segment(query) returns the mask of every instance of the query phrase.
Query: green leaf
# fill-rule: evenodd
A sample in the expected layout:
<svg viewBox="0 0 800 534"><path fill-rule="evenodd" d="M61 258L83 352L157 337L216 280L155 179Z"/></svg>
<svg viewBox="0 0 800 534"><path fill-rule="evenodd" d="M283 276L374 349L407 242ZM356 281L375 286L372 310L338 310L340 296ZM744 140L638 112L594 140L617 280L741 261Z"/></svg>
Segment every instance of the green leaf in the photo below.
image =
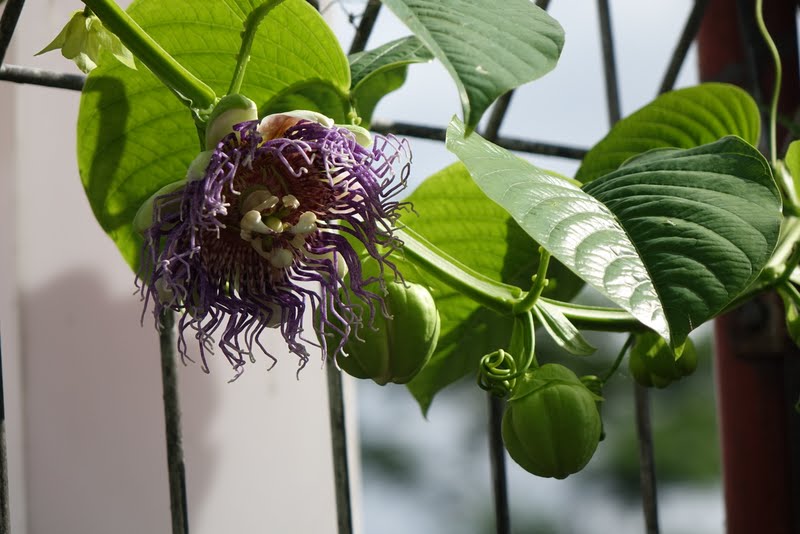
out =
<svg viewBox="0 0 800 534"><path fill-rule="evenodd" d="M463 165L454 164L426 179L409 198L419 216L411 213L402 217L401 224L408 226L455 259L490 278L527 289L538 264L537 244L516 224L502 208L491 203L473 182ZM436 351L430 361L407 386L425 413L428 409L434 396L441 389L476 369L480 358L485 354L507 346L511 334L512 320L480 306L471 300L406 262L400 265L402 272L410 281L426 285L431 291L441 316L441 332ZM581 286L575 277L556 262L551 262L550 278L557 282L544 293L556 298L570 299Z"/></svg>
<svg viewBox="0 0 800 534"><path fill-rule="evenodd" d="M337 123L342 124L346 123L349 109L348 97L338 88L331 83L326 81L313 80L306 82L302 82L286 88L272 98L265 104L259 107L259 118L271 114L294 110L306 110L319 112L331 118Z"/></svg>
<svg viewBox="0 0 800 534"><path fill-rule="evenodd" d="M374 110L380 100L389 93L401 87L405 82L408 64L426 62L433 59L433 55L420 40L412 36L396 40L369 51L354 54L350 56L351 71L351 98L364 125L368 125L371 121Z"/></svg>
<svg viewBox="0 0 800 534"><path fill-rule="evenodd" d="M709 83L665 93L631 115L616 123L607 135L589 151L575 177L584 184L617 169L629 158L656 148L691 148L713 142L726 135L737 135L752 145L757 145L759 139L760 117L757 105L746 92L735 86L717 83Z"/></svg>
<svg viewBox="0 0 800 534"><path fill-rule="evenodd" d="M362 120L361 125L368 128L371 123L374 111L381 99L389 93L402 87L405 82L407 74L407 65L398 68L386 70L379 72L365 80L351 94L352 101L356 109L358 115Z"/></svg>
<svg viewBox="0 0 800 534"><path fill-rule="evenodd" d="M585 356L593 354L596 350L582 335L580 331L554 306L543 300L538 300L533 311L539 323L556 343L562 348L571 354L581 356Z"/></svg>
<svg viewBox="0 0 800 534"><path fill-rule="evenodd" d="M785 319L787 332L796 346L800 346L800 293L791 282L787 282L778 288L778 292L782 299L785 311Z"/></svg>
<svg viewBox="0 0 800 534"><path fill-rule="evenodd" d="M448 130L447 146L465 163L476 182L489 197L507 210L521 226L553 255L592 286L677 347L685 340L687 333L723 310L757 277L775 247L781 220L781 202L767 163L757 150L739 138L731 137L690 150L659 151L647 155L581 189L538 168L474 134L465 139L463 124L455 118Z"/></svg>
<svg viewBox="0 0 800 534"><path fill-rule="evenodd" d="M529 0L505 0L501 2L482 2L475 0L382 0L434 54L443 64L456 83L468 132L474 129L483 114L493 101L509 90L536 79L553 69L560 55L564 40L564 32L559 23Z"/></svg>
<svg viewBox="0 0 800 534"><path fill-rule="evenodd" d="M409 36L385 44L375 49L354 54L349 56L351 72L351 87L354 91L371 77L384 71L396 69L410 64L427 62L433 60L433 55L417 37Z"/></svg>
<svg viewBox="0 0 800 534"><path fill-rule="evenodd" d="M189 164L199 151L198 138L190 112L146 69L130 70L115 61L105 61L88 76L82 97L78 121L78 159L81 177L91 206L102 227L112 238L131 267L137 270L141 239L133 230L131 224L138 207L153 193L165 185L184 177ZM320 80L346 96L350 85L349 66L335 36L315 9L303 0L287 0L271 11L258 30L242 91L263 109L269 109L271 100L283 98L287 88ZM138 0L131 5L129 13L145 30L183 65L221 95L227 90L241 41L240 35L246 15L262 2L258 0L226 0L222 2L208 2L204 0ZM319 109L335 115L337 110Z"/></svg>
<svg viewBox="0 0 800 534"><path fill-rule="evenodd" d="M784 160L785 165L792 177L793 190L795 197L800 191L800 140L795 140L788 147Z"/></svg>

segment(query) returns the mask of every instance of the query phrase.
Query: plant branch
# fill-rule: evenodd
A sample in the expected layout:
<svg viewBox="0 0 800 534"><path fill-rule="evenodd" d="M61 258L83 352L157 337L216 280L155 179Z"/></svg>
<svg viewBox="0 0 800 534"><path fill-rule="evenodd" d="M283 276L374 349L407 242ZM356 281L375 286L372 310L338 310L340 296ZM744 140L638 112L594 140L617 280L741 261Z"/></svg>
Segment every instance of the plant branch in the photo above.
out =
<svg viewBox="0 0 800 534"><path fill-rule="evenodd" d="M238 94L242 85L247 65L249 61L251 48L258 28L260 24L269 12L285 0L269 0L250 12L244 23L244 29L242 33L242 43L237 58L237 62L229 90L227 94Z"/></svg>
<svg viewBox="0 0 800 534"><path fill-rule="evenodd" d="M489 308L503 315L513 315L515 307L525 297L525 293L518 287L495 281L469 268L440 250L409 228L396 231L396 235L404 242L403 250L408 258L425 271L444 283L480 304ZM555 308L580 329L616 332L644 331L648 329L626 311L616 308L585 306L539 297Z"/></svg>
<svg viewBox="0 0 800 534"><path fill-rule="evenodd" d="M770 105L769 120L769 139L770 161L773 168L777 166L777 157L776 124L778 102L782 80L782 67L778 50L766 27L763 16L763 0L756 0L756 20L759 31L763 37L773 59L775 66L775 73L773 89Z"/></svg>

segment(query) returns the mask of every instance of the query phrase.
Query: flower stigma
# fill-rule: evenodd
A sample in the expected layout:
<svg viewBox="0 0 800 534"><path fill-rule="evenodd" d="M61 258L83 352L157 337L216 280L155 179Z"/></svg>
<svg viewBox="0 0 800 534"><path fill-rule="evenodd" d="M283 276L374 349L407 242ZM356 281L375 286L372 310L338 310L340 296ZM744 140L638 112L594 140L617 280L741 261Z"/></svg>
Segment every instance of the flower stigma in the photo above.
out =
<svg viewBox="0 0 800 534"><path fill-rule="evenodd" d="M382 294L385 274L400 275L388 256L401 245L392 230L405 204L394 199L405 187L410 170L411 155L407 141L390 136L371 136L335 125L326 117L310 112L291 112L238 123L212 149L198 156L186 180L162 189L141 208L135 224L145 237L139 287L147 310L151 305L157 318L164 309L178 312L178 349L183 359L189 361L187 339L196 338L204 371L208 371L207 357L218 347L239 375L257 347L275 363L277 358L262 344L261 335L266 328L278 328L290 351L298 356L301 369L309 360L308 344L321 347L323 358L339 355L352 330L378 313L387 313ZM304 338L302 322L307 307L313 308L319 343ZM362 278L361 259L371 256L380 266L380 276ZM325 339L331 334L343 341L329 348ZM369 290L365 287L377 281L381 291ZM361 307L368 309L369 318L361 317ZM348 285L350 293L339 290Z"/></svg>

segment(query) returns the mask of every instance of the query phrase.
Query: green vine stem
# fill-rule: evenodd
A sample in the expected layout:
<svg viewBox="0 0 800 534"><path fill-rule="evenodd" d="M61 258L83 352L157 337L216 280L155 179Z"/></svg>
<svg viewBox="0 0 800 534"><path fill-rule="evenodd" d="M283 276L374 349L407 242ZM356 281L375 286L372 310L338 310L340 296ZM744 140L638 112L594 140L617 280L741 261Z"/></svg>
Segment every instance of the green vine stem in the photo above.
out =
<svg viewBox="0 0 800 534"><path fill-rule="evenodd" d="M635 339L635 334L631 333L627 338L611 367L604 375L600 380L603 385L612 377L619 367L626 354L632 345Z"/></svg>
<svg viewBox="0 0 800 534"><path fill-rule="evenodd" d="M407 227L395 231L397 237L404 242L403 251L407 257L429 274L478 303L503 315L514 315L514 308L527 294L518 287L498 282L476 272L440 250L411 229ZM616 332L643 331L647 328L627 312L617 308L585 306L539 297L555 308L580 329Z"/></svg>
<svg viewBox="0 0 800 534"><path fill-rule="evenodd" d="M216 95L212 89L196 77L180 64L157 43L112 0L83 0L84 4L101 20L105 27L116 35L124 45L190 108L201 111L209 110L216 103Z"/></svg>
<svg viewBox="0 0 800 534"><path fill-rule="evenodd" d="M500 283L474 271L443 252L411 229L407 227L395 231L396 236L403 242L403 253L417 265L436 278L482 305L504 315L512 315L513 307L524 293L520 288Z"/></svg>
<svg viewBox="0 0 800 534"><path fill-rule="evenodd" d="M775 66L775 75L774 84L770 106L769 123L769 132L770 136L769 140L770 158L771 165L775 168L777 164L776 122L778 102L782 80L782 67L778 50L766 27L763 16L763 0L756 0L756 21L760 32L772 56Z"/></svg>
<svg viewBox="0 0 800 534"><path fill-rule="evenodd" d="M549 265L551 255L543 247L539 247L539 251L540 257L537 272L533 277L533 282L532 287L513 308L515 313L520 313L532 310L547 285L546 275Z"/></svg>
<svg viewBox="0 0 800 534"><path fill-rule="evenodd" d="M539 367L535 357L535 328L532 313L528 311L515 316L511 339L509 345L509 353L501 349L482 357L479 366L477 380L479 387L501 398L507 396L514 388L516 384L516 379L523 375L531 366ZM522 365L516 365L519 360L523 361Z"/></svg>
<svg viewBox="0 0 800 534"><path fill-rule="evenodd" d="M244 23L244 29L242 33L242 43L238 55L236 65L228 94L238 94L244 79L246 68L250 58L250 53L255 35L259 26L262 21L271 10L285 0L270 0L251 11Z"/></svg>

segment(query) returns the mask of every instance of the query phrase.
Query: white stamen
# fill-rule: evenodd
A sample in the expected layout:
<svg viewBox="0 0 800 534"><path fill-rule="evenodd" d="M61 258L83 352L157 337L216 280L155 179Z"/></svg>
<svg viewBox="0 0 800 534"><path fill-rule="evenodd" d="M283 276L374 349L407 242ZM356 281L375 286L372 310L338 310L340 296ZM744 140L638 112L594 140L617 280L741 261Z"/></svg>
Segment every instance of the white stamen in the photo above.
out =
<svg viewBox="0 0 800 534"><path fill-rule="evenodd" d="M277 232L267 225L266 226L262 220L261 213L255 210L250 210L241 218L240 223L241 232L240 233L241 238L247 241L251 241L253 232L261 234L271 235ZM275 218L274 217L270 217L267 219L268 225L270 220Z"/></svg>
<svg viewBox="0 0 800 534"><path fill-rule="evenodd" d="M297 223L291 228L291 232L295 234L305 235L317 231L316 221L317 221L316 213L308 211L301 214Z"/></svg>
<svg viewBox="0 0 800 534"><path fill-rule="evenodd" d="M246 213L247 212L253 210L260 212L271 209L277 205L279 201L278 197L272 195L270 191L265 189L261 189L253 192L244 199L241 205L241 211Z"/></svg>
<svg viewBox="0 0 800 534"><path fill-rule="evenodd" d="M293 195L284 195L281 200L284 206L289 209L294 210L298 208L300 204L297 198Z"/></svg>

